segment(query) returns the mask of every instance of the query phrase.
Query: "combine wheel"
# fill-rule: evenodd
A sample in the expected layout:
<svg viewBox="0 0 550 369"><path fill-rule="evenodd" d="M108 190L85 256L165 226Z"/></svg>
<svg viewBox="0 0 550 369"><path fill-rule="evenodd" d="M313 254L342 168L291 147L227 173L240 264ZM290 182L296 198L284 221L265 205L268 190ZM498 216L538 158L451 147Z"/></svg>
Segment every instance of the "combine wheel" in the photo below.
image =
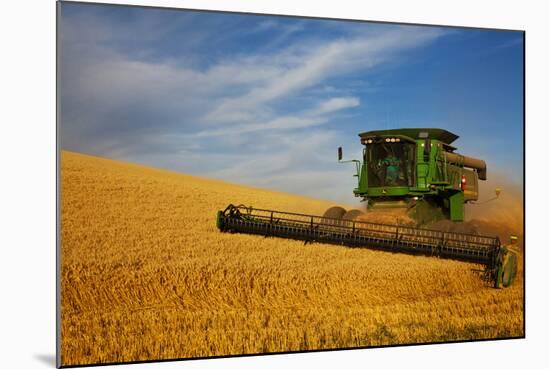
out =
<svg viewBox="0 0 550 369"><path fill-rule="evenodd" d="M343 208L338 206L334 206L326 210L322 217L331 218L333 219L325 219L324 218L323 223L331 225L338 225L342 223L341 220L346 212L347 211Z"/></svg>
<svg viewBox="0 0 550 369"><path fill-rule="evenodd" d="M353 209L353 210L348 211L343 215L342 219L345 220L355 220L359 217L366 214L362 211L357 209Z"/></svg>
<svg viewBox="0 0 550 369"><path fill-rule="evenodd" d="M495 287L499 288L508 287L512 284L516 275L517 271L517 254L514 252L507 249L502 257L500 265L497 265Z"/></svg>
<svg viewBox="0 0 550 369"><path fill-rule="evenodd" d="M513 282L516 274L517 268L517 256L513 251L508 251L503 264L502 279L502 287L509 287Z"/></svg>

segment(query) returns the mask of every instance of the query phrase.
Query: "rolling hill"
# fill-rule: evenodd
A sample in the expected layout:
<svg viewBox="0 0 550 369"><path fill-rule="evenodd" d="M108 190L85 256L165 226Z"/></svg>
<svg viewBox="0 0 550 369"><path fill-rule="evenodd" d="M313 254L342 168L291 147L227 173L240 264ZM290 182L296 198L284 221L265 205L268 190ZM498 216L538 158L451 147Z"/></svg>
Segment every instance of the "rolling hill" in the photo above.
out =
<svg viewBox="0 0 550 369"><path fill-rule="evenodd" d="M238 185L70 152L63 150L61 160L61 309L62 322L61 361L66 365L229 355L506 337L523 335L523 282L521 269L514 287L504 290L489 289L480 277L480 266L449 260L327 245L238 234L219 233L215 224L216 211L232 203L318 214L335 203Z"/></svg>

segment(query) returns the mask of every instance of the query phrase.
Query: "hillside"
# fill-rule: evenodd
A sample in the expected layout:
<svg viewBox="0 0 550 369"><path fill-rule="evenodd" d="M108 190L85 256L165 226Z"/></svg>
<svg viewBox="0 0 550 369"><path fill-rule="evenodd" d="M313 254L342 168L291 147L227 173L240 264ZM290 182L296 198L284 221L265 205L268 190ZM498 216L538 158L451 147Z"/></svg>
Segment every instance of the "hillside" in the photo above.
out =
<svg viewBox="0 0 550 369"><path fill-rule="evenodd" d="M103 362L149 360L332 348L504 337L523 335L523 283L521 271L515 286L505 290L489 289L481 279L477 265L448 260L326 245L238 234L222 234L215 227L215 212L231 203L319 214L334 203L232 184L64 151L61 158L61 235L62 331L61 354L63 365Z"/></svg>

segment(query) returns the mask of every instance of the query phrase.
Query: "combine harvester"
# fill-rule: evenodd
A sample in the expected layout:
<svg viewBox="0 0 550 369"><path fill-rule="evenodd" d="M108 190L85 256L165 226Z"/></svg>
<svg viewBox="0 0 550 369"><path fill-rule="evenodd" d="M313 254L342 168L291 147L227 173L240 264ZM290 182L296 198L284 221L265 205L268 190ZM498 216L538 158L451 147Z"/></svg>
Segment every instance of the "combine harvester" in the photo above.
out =
<svg viewBox="0 0 550 369"><path fill-rule="evenodd" d="M331 207L321 216L285 212L273 210L231 205L217 214L217 226L221 231L246 233L287 238L313 242L327 243L449 258L485 265L484 277L497 288L510 286L516 274L518 255L500 243L499 238L468 233L442 231L421 227L434 222L444 220L457 224L464 221L464 204L478 200L478 180L486 180L487 173L485 161L455 153L456 148L450 145L459 137L443 129L426 128L373 131L359 134L363 146L363 161L351 160L357 167L358 187L353 190L356 197L362 197L367 203L367 211L376 213L378 209L401 209L415 222L416 226L378 223L360 220L364 213L358 210L347 211L340 207ZM338 161L342 162L342 148L338 148Z"/></svg>

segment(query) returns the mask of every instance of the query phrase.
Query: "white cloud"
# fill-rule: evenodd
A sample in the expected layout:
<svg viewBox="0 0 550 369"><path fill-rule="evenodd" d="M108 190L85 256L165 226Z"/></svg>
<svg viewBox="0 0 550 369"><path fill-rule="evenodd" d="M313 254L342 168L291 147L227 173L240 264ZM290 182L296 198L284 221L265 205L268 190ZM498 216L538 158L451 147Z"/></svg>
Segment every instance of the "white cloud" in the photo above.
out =
<svg viewBox="0 0 550 369"><path fill-rule="evenodd" d="M284 97L288 98L300 91L341 74L347 74L360 70L367 70L385 61L393 53L424 44L441 35L440 31L432 29L419 29L412 32L404 27L371 36L362 35L349 39L342 39L326 43L321 43L310 50L291 49L303 57L291 59L298 61L293 65L280 65L281 73L257 86L253 86L248 92L239 96L231 96L224 99L220 105L206 115L206 121L225 122L234 122L235 111L244 112L254 112L258 105L264 105Z"/></svg>
<svg viewBox="0 0 550 369"><path fill-rule="evenodd" d="M360 99L356 97L337 97L321 102L318 107L313 110L313 114L316 115L331 113L339 110L356 107L360 105Z"/></svg>
<svg viewBox="0 0 550 369"><path fill-rule="evenodd" d="M280 41L238 54L224 54L206 63L204 55L185 54L184 60L140 58L119 48L110 47L109 35L124 43L115 27L98 18L88 17L83 28L76 19L63 18L64 33L71 35L63 42L62 67L62 148L216 177L249 184L319 196L342 199L341 194L349 197L354 184L351 169L336 165L334 148L342 144L359 146L354 137L343 137L332 129L343 111L361 106L360 98L338 88L329 88L331 80L361 72L364 79L372 68L390 60L399 53L428 43L441 35L439 31L429 28L381 27L379 32L354 32L350 36L327 41L321 37L280 47ZM255 32L262 32L280 28L279 41L306 29L302 23L284 27L275 22L260 23ZM196 37L209 46L216 32ZM165 24L162 28L163 38L169 35L173 25ZM140 23L140 29L152 31L146 23ZM312 88L323 93L309 93ZM132 39L127 29L124 34ZM98 30L96 39L93 30Z"/></svg>
<svg viewBox="0 0 550 369"><path fill-rule="evenodd" d="M191 134L192 137L206 137L236 135L261 131L263 132L271 130L292 130L299 129L321 125L327 123L328 119L325 115L341 110L359 106L360 102L359 98L355 97L338 97L322 101L315 107L292 115L276 117L266 122L251 122L246 124L232 125L219 129L212 129L200 131L195 134Z"/></svg>

